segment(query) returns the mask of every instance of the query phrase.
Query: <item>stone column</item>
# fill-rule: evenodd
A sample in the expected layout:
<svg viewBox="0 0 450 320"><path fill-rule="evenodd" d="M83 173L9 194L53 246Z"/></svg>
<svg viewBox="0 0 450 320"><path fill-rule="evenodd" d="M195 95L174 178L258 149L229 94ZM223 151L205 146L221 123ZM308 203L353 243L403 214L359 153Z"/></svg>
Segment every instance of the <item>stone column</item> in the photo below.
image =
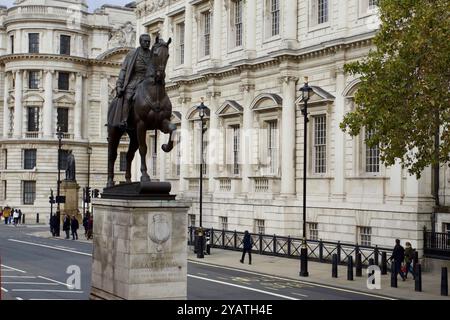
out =
<svg viewBox="0 0 450 320"><path fill-rule="evenodd" d="M4 86L3 115L3 138L8 138L9 134L10 124L10 112L8 104L9 90L10 81L9 78L9 73L5 71L4 82Z"/></svg>
<svg viewBox="0 0 450 320"><path fill-rule="evenodd" d="M187 118L187 113L189 109L189 103L192 99L188 97L182 97L178 100L181 105L182 118L181 121L181 133L180 131L181 139L181 146L180 144L181 149L180 170L180 174L179 191L184 192L188 190L188 183L185 179L188 175L189 156L190 152L189 135L189 122Z"/></svg>
<svg viewBox="0 0 450 320"><path fill-rule="evenodd" d="M297 6L298 0L285 0L285 12L284 27L283 34L284 32L283 41L287 48L295 48L297 41L297 25L298 27L297 21L298 17Z"/></svg>
<svg viewBox="0 0 450 320"><path fill-rule="evenodd" d="M107 127L105 126L107 122L108 101L109 97L108 91L108 81L109 77L105 74L101 74L100 77L100 112L99 121L100 119L99 126L99 137L102 139L106 139L107 133Z"/></svg>
<svg viewBox="0 0 450 320"><path fill-rule="evenodd" d="M23 113L22 100L23 73L21 70L17 70L15 76L15 98L14 125L14 137L17 138L21 138L22 136Z"/></svg>
<svg viewBox="0 0 450 320"><path fill-rule="evenodd" d="M345 96L344 98L343 93L345 86L345 75L342 68L339 68L337 72L336 81L335 115L336 117L335 123L335 127L333 128L335 137L335 166L333 198L343 199L345 196L345 133L340 129L339 125L342 121L345 113Z"/></svg>
<svg viewBox="0 0 450 320"><path fill-rule="evenodd" d="M296 119L295 114L295 96L296 84L298 78L290 76L286 76L281 78L283 94L282 116L281 133L282 134L281 149L282 154L281 159L281 194L295 194L295 159L294 161L295 153L295 123Z"/></svg>
<svg viewBox="0 0 450 320"><path fill-rule="evenodd" d="M44 138L50 138L54 137L54 133L53 126L53 78L54 70L45 70L44 92L44 96L43 117L43 128Z"/></svg>
<svg viewBox="0 0 450 320"><path fill-rule="evenodd" d="M76 75L75 92L75 96L74 119L74 138L78 140L82 138L81 137L82 115L83 90L83 76L81 73L77 73ZM103 112L104 110L102 108L102 115L103 117Z"/></svg>
<svg viewBox="0 0 450 320"><path fill-rule="evenodd" d="M221 48L222 34L222 27L221 29L222 21L222 12L223 0L215 0L213 7L213 23L212 54L212 62L219 66L222 52Z"/></svg>
<svg viewBox="0 0 450 320"><path fill-rule="evenodd" d="M240 86L240 90L243 94L243 128L241 136L242 138L241 148L242 174L242 183L241 187L242 193L246 193L250 192L250 182L249 178L252 174L251 167L252 169L252 147L253 117L252 110L249 108L254 98L255 84L245 83Z"/></svg>
<svg viewBox="0 0 450 320"><path fill-rule="evenodd" d="M189 72L192 68L192 52L193 40L192 35L193 25L193 21L192 5L188 3L186 3L185 10L185 36L184 67Z"/></svg>
<svg viewBox="0 0 450 320"><path fill-rule="evenodd" d="M245 45L245 50L247 57L251 59L256 57L256 0L247 0L246 3L246 17L245 15L246 20L245 27L248 30L244 30L244 34L246 34Z"/></svg>
<svg viewBox="0 0 450 320"><path fill-rule="evenodd" d="M207 98L210 99L210 121L208 131L208 153L206 163L209 167L209 192L215 192L215 179L213 179L217 176L218 164L218 156L219 152L218 148L219 144L217 143L219 140L219 127L218 123L219 121L218 116L216 113L219 107L219 100L221 93L213 89L207 93Z"/></svg>

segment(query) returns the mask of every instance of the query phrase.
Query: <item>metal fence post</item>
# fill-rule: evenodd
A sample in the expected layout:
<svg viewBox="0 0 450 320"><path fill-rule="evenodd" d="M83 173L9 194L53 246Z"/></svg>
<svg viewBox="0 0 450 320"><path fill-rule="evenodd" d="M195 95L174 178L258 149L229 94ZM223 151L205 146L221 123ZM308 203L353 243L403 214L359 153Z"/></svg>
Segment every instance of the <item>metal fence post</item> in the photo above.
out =
<svg viewBox="0 0 450 320"><path fill-rule="evenodd" d="M355 273L357 277L362 277L362 268L361 253L358 252L356 255L356 271Z"/></svg>
<svg viewBox="0 0 450 320"><path fill-rule="evenodd" d="M222 248L225 248L225 231L226 230L222 229Z"/></svg>
<svg viewBox="0 0 450 320"><path fill-rule="evenodd" d="M348 257L348 263L347 276L347 280L351 280L350 281L354 280L353 277L353 258L350 254Z"/></svg>
<svg viewBox="0 0 450 320"><path fill-rule="evenodd" d="M379 266L379 252L377 244L375 247L374 254L374 261L375 265Z"/></svg>
<svg viewBox="0 0 450 320"><path fill-rule="evenodd" d="M319 261L321 262L325 261L323 259L323 243L322 239L320 239L319 244Z"/></svg>
<svg viewBox="0 0 450 320"><path fill-rule="evenodd" d="M39 213L37 213L36 216L36 224L39 224Z"/></svg>
<svg viewBox="0 0 450 320"><path fill-rule="evenodd" d="M340 263L341 261L341 246L340 241L338 241L337 248L337 263Z"/></svg>
<svg viewBox="0 0 450 320"><path fill-rule="evenodd" d="M276 236L274 233L273 238L273 251L274 255L277 255L277 249L276 240Z"/></svg>
<svg viewBox="0 0 450 320"><path fill-rule="evenodd" d="M418 264L416 266L417 271L415 277L415 291L417 292L421 292L422 290L422 279L421 270L421 266L422 265Z"/></svg>
<svg viewBox="0 0 450 320"><path fill-rule="evenodd" d="M387 254L386 252L382 252L381 265L381 273L382 275L386 275L387 273Z"/></svg>
<svg viewBox="0 0 450 320"><path fill-rule="evenodd" d="M288 256L291 256L291 239L289 235L288 237L287 243L288 245L287 252Z"/></svg>
<svg viewBox="0 0 450 320"><path fill-rule="evenodd" d="M338 276L338 259L337 254L333 254L332 259L332 276L333 278L337 278Z"/></svg>
<svg viewBox="0 0 450 320"><path fill-rule="evenodd" d="M235 229L234 234L234 247L236 250L237 246L237 232Z"/></svg>
<svg viewBox="0 0 450 320"><path fill-rule="evenodd" d="M263 240L262 233L260 233L259 236L259 244L260 242L259 250L259 254L263 254Z"/></svg>
<svg viewBox="0 0 450 320"><path fill-rule="evenodd" d="M447 267L442 267L441 276L441 296L448 296L448 274Z"/></svg>

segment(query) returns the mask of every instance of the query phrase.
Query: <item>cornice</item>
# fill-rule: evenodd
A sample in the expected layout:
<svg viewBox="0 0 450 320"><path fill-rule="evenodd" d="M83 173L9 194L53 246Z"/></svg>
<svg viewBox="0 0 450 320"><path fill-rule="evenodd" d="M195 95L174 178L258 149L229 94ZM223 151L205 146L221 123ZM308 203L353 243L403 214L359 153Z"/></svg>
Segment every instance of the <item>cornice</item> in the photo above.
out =
<svg viewBox="0 0 450 320"><path fill-rule="evenodd" d="M0 56L0 65L3 65L9 62L18 61L42 60L49 61L60 61L69 62L86 65L98 65L109 66L120 67L121 63L117 62L107 61L103 60L86 58L74 56L59 55L51 54L37 54L26 53L22 54L12 54Z"/></svg>

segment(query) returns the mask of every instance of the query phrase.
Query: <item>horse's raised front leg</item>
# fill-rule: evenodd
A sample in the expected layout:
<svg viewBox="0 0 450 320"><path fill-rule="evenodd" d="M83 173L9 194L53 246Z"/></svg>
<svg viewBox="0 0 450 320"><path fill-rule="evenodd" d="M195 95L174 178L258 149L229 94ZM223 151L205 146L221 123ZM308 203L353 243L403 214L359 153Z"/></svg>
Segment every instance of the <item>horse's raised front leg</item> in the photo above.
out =
<svg viewBox="0 0 450 320"><path fill-rule="evenodd" d="M126 158L127 158L126 172L125 177L127 183L131 183L131 165L134 158L136 152L139 147L138 138L137 140L136 130L132 130L129 134L130 142L128 149Z"/></svg>
<svg viewBox="0 0 450 320"><path fill-rule="evenodd" d="M176 125L170 122L169 120L165 119L162 124L161 129L162 132L166 134L169 133L169 140L167 144L163 144L161 147L164 152L170 152L173 148L173 133L176 129Z"/></svg>
<svg viewBox="0 0 450 320"><path fill-rule="evenodd" d="M117 150L120 140L122 133L118 128L110 127L108 129L108 172L107 187L111 187L114 186L114 166L117 156Z"/></svg>
<svg viewBox="0 0 450 320"><path fill-rule="evenodd" d="M151 181L150 180L150 178L147 172L146 159L147 150L146 139L146 131L144 123L140 121L137 126L137 138L139 145L139 151L141 158L141 182Z"/></svg>

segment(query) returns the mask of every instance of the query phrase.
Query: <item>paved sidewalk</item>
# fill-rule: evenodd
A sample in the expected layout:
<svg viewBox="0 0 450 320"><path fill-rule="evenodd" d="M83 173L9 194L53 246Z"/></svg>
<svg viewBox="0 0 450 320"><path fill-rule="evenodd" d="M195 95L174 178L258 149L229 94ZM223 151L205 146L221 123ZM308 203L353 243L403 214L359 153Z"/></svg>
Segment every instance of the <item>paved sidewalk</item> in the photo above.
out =
<svg viewBox="0 0 450 320"><path fill-rule="evenodd" d="M308 265L309 277L299 277L300 260L286 258L262 255L256 254L252 254L252 265L248 265L248 257L245 258L246 263L240 263L242 252L238 251L224 250L211 248L211 255L205 255L203 259L198 259L193 252L193 246L188 246L188 259L192 261L205 263L229 267L250 271L308 282L353 290L400 299L419 300L450 300L450 297L444 297L440 295L440 283L441 275L433 273L422 273L422 292L415 292L413 278L408 278L405 282L398 276L398 288L394 288L390 287L390 273L381 276L381 290L371 290L367 288L366 283L367 276L366 269L363 269L363 277L356 277L354 272L354 281L347 281L347 266L338 266L338 278L332 278L331 273L332 265L329 263L323 263L308 261Z"/></svg>

